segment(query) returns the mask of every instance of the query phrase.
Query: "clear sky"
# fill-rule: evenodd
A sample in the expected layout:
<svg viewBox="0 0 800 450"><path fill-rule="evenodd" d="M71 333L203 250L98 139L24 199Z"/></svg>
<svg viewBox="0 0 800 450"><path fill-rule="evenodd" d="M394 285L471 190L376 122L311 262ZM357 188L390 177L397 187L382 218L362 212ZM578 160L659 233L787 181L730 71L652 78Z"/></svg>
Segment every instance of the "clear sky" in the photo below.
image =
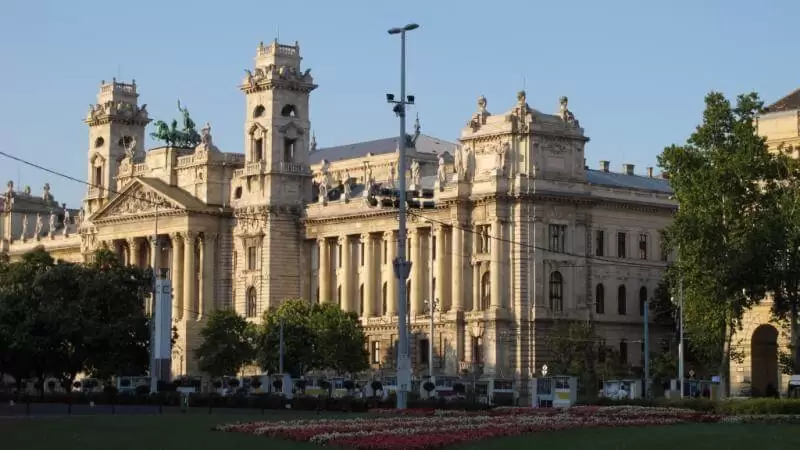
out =
<svg viewBox="0 0 800 450"><path fill-rule="evenodd" d="M516 92L525 86L530 107L553 113L562 94L591 139L585 155L593 168L601 158L610 160L614 171L631 162L642 174L666 145L683 142L699 121L705 93L714 88L730 96L755 89L768 104L800 86L797 29L800 0L683 0L457 1L438 0L391 2L377 0L293 1L256 0L214 1L137 0L126 2L83 0L3 0L0 12L0 149L84 180L87 175L88 132L82 122L102 80L135 78L145 104L154 119L177 118L176 101L180 97L198 124L211 121L215 143L225 152L243 152L244 101L236 86L253 62L258 41L300 42L304 66L310 67L319 87L312 95L311 120L320 148L395 135L398 124L383 96L399 89L399 40L386 34L387 28L415 21L422 26L408 35L408 90L415 95L423 133L454 141L474 110L478 95L486 95L490 112L504 112L514 105ZM87 186L0 158L0 181L19 180L37 193L48 180L56 199L76 207Z"/></svg>

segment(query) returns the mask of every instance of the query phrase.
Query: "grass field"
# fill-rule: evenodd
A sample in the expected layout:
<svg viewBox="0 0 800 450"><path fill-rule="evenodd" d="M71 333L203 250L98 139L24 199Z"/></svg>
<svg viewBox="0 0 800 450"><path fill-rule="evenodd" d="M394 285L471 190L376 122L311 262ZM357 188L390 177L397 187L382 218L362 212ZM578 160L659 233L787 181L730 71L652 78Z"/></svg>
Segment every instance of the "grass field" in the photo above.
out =
<svg viewBox="0 0 800 450"><path fill-rule="evenodd" d="M222 448L282 450L320 449L320 446L294 443L241 434L215 432L210 429L218 424L240 421L311 418L317 414L269 413L265 415L205 414L200 413L153 416L120 415L114 416L80 416L56 418L0 419L0 448L4 450L116 450L167 449L218 450ZM623 450L627 449L668 450L718 450L755 448L767 450L795 449L800 447L800 433L796 425L748 425L693 424L667 427L576 430L478 442L452 448L463 450L520 449L544 446L549 449L562 449Z"/></svg>

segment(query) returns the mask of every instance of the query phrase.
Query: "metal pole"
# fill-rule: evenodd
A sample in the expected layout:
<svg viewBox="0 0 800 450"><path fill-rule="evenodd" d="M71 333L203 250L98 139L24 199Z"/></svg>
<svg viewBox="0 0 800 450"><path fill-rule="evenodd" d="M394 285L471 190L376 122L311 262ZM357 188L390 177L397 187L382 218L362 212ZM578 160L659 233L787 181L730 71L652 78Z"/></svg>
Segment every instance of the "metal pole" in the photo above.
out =
<svg viewBox="0 0 800 450"><path fill-rule="evenodd" d="M684 302L683 283L682 274L679 280L679 334L679 345L678 349L679 357L678 365L679 379L680 397L684 399L684 372L685 374L684 365L684 322L683 318L684 314Z"/></svg>
<svg viewBox="0 0 800 450"><path fill-rule="evenodd" d="M649 302L645 298L644 305L643 317L644 323L644 384L645 382L644 390L645 398L650 398L650 384L649 339Z"/></svg>
<svg viewBox="0 0 800 450"><path fill-rule="evenodd" d="M282 376L284 373L284 319L282 316L280 320L279 353L279 371Z"/></svg>
<svg viewBox="0 0 800 450"><path fill-rule="evenodd" d="M411 373L409 355L406 295L406 281L410 272L411 262L406 261L406 241L407 237L406 222L406 140L405 109L407 102L406 95L405 76L406 32L418 27L414 23L404 27L389 30L389 34L400 34L401 40L400 79L400 98L396 105L395 110L399 118L400 125L398 145L399 160L398 175L398 182L399 198L397 256L393 263L395 274L398 280L397 292L398 310L398 345L397 368L398 387L396 409L405 409L407 405L407 396L410 389L410 377Z"/></svg>
<svg viewBox="0 0 800 450"><path fill-rule="evenodd" d="M158 390L158 380L160 376L157 366L156 355L156 316L158 307L157 303L157 292L156 283L158 271L158 259L159 255L158 238L158 205L156 202L155 210L154 232L151 249L153 278L151 308L150 339L150 379L151 377L150 390L154 395Z"/></svg>
<svg viewBox="0 0 800 450"><path fill-rule="evenodd" d="M434 359L433 355L434 345L434 330L435 324L434 319L434 315L436 308L436 300L434 296L434 239L433 226L431 227L430 246L431 244L430 253L430 278L429 276L430 284L429 306L430 320L430 333L428 346L429 354L428 362L429 368L429 377L433 379L433 363Z"/></svg>

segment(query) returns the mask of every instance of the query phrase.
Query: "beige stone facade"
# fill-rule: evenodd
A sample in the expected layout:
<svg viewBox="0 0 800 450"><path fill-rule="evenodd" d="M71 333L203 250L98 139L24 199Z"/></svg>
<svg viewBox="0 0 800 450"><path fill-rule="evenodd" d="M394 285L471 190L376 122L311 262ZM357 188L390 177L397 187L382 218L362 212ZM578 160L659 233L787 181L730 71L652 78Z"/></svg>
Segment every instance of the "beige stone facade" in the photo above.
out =
<svg viewBox="0 0 800 450"><path fill-rule="evenodd" d="M396 180L406 175L414 201L427 208L411 210L408 255L413 263L407 301L411 312L412 358L416 371L426 365L430 297L436 298L434 347L436 371L453 374L472 369L493 376L525 378L548 361L544 340L553 319L596 320L598 332L608 345L618 347L632 365L640 365L643 330L641 300L652 296L669 258L661 252L659 231L669 223L674 206L667 181L649 173L639 176L630 164L615 172L605 160L598 169L587 168L584 153L588 138L563 97L552 115L530 108L522 91L506 112L491 114L482 96L455 144L423 134L418 121L409 137L408 174L398 174L397 138L319 149L311 131L309 97L316 86L309 70L302 70L299 45L259 44L254 65L240 85L246 109L243 153L225 153L214 147L209 124L202 129L203 142L195 149L163 147L142 151L145 128L150 120L135 83L105 82L85 121L89 128L88 175L91 183L81 211L72 211L64 221L63 208L12 189L7 193L1 222L2 249L15 257L39 244L69 260L81 260L101 244L116 250L128 263L166 268L174 286L173 315L181 337L173 352L173 373L197 373L191 353L198 344L198 332L210 310L231 307L255 322L265 310L291 297L317 302L334 302L362 316L373 366L391 370L391 354L397 335L397 287L391 264L396 255ZM35 228L35 213L48 214L56 210L54 230Z"/></svg>
<svg viewBox="0 0 800 450"><path fill-rule="evenodd" d="M790 375L782 374L778 364L778 351L789 352L790 339L788 326L776 320L771 313L772 301L769 297L745 313L742 329L737 331L733 338L733 348L743 355L743 361L732 361L730 374L732 394L753 392L763 394L770 383L781 392L786 392ZM773 151L786 152L796 158L800 155L800 88L780 99L766 108L766 112L757 119L757 129L759 134L767 139L767 145Z"/></svg>

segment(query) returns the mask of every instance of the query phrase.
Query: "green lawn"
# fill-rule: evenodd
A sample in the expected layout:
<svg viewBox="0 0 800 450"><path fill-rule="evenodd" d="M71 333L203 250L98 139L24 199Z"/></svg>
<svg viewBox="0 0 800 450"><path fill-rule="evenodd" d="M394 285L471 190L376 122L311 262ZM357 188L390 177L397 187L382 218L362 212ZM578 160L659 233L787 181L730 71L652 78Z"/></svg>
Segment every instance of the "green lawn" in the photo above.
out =
<svg viewBox="0 0 800 450"><path fill-rule="evenodd" d="M0 419L0 447L4 450L118 450L165 449L217 450L226 448L283 450L320 449L317 445L292 443L253 436L210 431L214 425L245 420L290 419L317 417L316 414L276 413L241 415L226 413L204 414L196 412L188 415L168 414L160 416L79 416L60 418ZM477 450L538 448L561 449L623 450L627 449L668 450L713 450L753 448L776 450L800 448L800 433L797 426L693 424L667 427L576 430L480 442L453 448L461 450L473 449Z"/></svg>

